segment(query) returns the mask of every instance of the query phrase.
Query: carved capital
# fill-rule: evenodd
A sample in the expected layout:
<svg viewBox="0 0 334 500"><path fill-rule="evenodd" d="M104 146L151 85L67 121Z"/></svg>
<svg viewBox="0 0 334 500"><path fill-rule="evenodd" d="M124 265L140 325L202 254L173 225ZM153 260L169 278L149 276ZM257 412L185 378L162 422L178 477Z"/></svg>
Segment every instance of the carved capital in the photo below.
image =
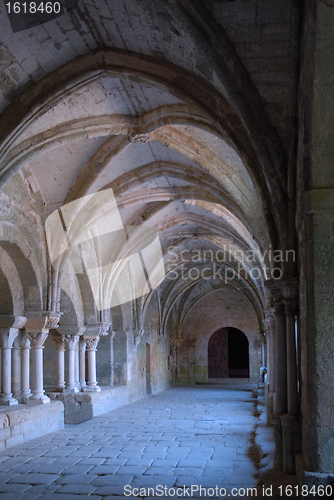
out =
<svg viewBox="0 0 334 500"><path fill-rule="evenodd" d="M68 349L71 350L72 350L76 348L79 341L80 337L79 335L64 335L62 336L64 340L65 341L66 341L68 345Z"/></svg>
<svg viewBox="0 0 334 500"><path fill-rule="evenodd" d="M0 333L1 345L2 348L12 348L14 341L17 336L19 332L19 328L11 328L7 329L0 329Z"/></svg>
<svg viewBox="0 0 334 500"><path fill-rule="evenodd" d="M50 312L46 318L45 325L45 327L43 328L50 329L56 329L59 325L59 321L62 313L56 313Z"/></svg>
<svg viewBox="0 0 334 500"><path fill-rule="evenodd" d="M62 351L65 350L65 340L63 336L53 336L52 338L55 343L57 352L58 351Z"/></svg>
<svg viewBox="0 0 334 500"><path fill-rule="evenodd" d="M28 338L30 341L32 347L42 348L44 346L45 340L46 340L48 336L48 332L44 331L40 332L27 332L26 334Z"/></svg>
<svg viewBox="0 0 334 500"><path fill-rule="evenodd" d="M264 314L265 316L262 322L263 324L263 328L266 336L269 336L273 334L275 330L275 315L274 311L265 311Z"/></svg>
<svg viewBox="0 0 334 500"><path fill-rule="evenodd" d="M284 282L283 281L275 280L270 280L265 283L267 287L270 297L270 301L275 310L275 313L280 313L284 312L283 293L284 286Z"/></svg>
<svg viewBox="0 0 334 500"><path fill-rule="evenodd" d="M84 336L84 339L86 343L87 349L89 351L96 351L100 338L100 336L96 335L98 336Z"/></svg>

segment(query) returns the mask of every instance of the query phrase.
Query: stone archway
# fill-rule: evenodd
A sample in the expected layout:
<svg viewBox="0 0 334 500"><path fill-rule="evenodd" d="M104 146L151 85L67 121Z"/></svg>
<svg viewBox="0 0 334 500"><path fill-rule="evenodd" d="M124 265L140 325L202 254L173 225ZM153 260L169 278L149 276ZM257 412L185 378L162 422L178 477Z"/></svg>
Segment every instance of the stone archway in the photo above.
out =
<svg viewBox="0 0 334 500"><path fill-rule="evenodd" d="M249 343L245 334L239 329L230 327L226 327L220 329L213 333L209 339L208 346L208 378L249 378Z"/></svg>

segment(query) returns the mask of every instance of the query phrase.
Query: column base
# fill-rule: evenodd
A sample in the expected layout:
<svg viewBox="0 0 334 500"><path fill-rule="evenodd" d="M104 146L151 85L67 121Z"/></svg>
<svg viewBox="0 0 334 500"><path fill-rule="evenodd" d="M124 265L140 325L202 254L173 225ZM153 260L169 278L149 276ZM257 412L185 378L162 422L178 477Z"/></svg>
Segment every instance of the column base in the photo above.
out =
<svg viewBox="0 0 334 500"><path fill-rule="evenodd" d="M82 392L101 392L101 388L98 386L87 386L82 389Z"/></svg>
<svg viewBox="0 0 334 500"><path fill-rule="evenodd" d="M21 393L20 399L19 402L23 404L25 404L29 399L32 395L31 391L29 390L30 391L25 391Z"/></svg>
<svg viewBox="0 0 334 500"><path fill-rule="evenodd" d="M75 393L80 392L80 389L77 387L66 387L68 388L64 388L62 392L67 393Z"/></svg>
<svg viewBox="0 0 334 500"><path fill-rule="evenodd" d="M282 433L283 462L283 472L289 474L296 474L296 465L295 458L296 454L300 452L301 442L301 420L299 415L286 414L281 417Z"/></svg>
<svg viewBox="0 0 334 500"><path fill-rule="evenodd" d="M273 413L271 421L272 425L274 428L274 439L275 443L274 460L274 467L276 470L283 471L283 453L282 432L282 428L281 417L284 415L282 414Z"/></svg>
<svg viewBox="0 0 334 500"><path fill-rule="evenodd" d="M0 397L0 406L8 406L17 405L19 403L18 400L12 397Z"/></svg>
<svg viewBox="0 0 334 500"><path fill-rule="evenodd" d="M60 393L65 392L65 387L59 387L55 386L57 387L52 388L52 392L56 392Z"/></svg>
<svg viewBox="0 0 334 500"><path fill-rule="evenodd" d="M31 396L26 402L26 404L32 404L36 405L41 404L46 404L50 402L51 401L49 397L44 395L40 397Z"/></svg>

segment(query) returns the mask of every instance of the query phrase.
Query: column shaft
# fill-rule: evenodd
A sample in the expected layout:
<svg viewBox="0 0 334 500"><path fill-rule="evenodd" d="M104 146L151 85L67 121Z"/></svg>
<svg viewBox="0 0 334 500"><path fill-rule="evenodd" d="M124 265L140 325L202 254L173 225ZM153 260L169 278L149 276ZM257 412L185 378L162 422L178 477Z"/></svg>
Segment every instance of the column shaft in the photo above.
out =
<svg viewBox="0 0 334 500"><path fill-rule="evenodd" d="M26 335L22 340L21 357L21 389L22 401L24 402L31 396L30 383L30 342Z"/></svg>

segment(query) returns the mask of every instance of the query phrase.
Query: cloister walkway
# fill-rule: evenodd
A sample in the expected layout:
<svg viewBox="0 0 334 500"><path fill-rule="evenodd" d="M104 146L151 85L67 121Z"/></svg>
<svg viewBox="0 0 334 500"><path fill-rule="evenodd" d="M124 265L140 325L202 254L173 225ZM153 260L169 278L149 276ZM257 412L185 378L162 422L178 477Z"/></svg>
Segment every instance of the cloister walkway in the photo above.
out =
<svg viewBox="0 0 334 500"><path fill-rule="evenodd" d="M251 440L255 422L254 410L255 406L251 391L241 386L200 385L171 388L160 394L148 397L78 425L67 426L64 431L58 431L0 452L0 500L13 500L17 494L25 500L42 499L63 500L113 498L130 498L136 495L161 498L171 498L174 492L186 498L195 497L219 498L225 487L227 496L233 488L245 488L256 487L256 469Z"/></svg>

